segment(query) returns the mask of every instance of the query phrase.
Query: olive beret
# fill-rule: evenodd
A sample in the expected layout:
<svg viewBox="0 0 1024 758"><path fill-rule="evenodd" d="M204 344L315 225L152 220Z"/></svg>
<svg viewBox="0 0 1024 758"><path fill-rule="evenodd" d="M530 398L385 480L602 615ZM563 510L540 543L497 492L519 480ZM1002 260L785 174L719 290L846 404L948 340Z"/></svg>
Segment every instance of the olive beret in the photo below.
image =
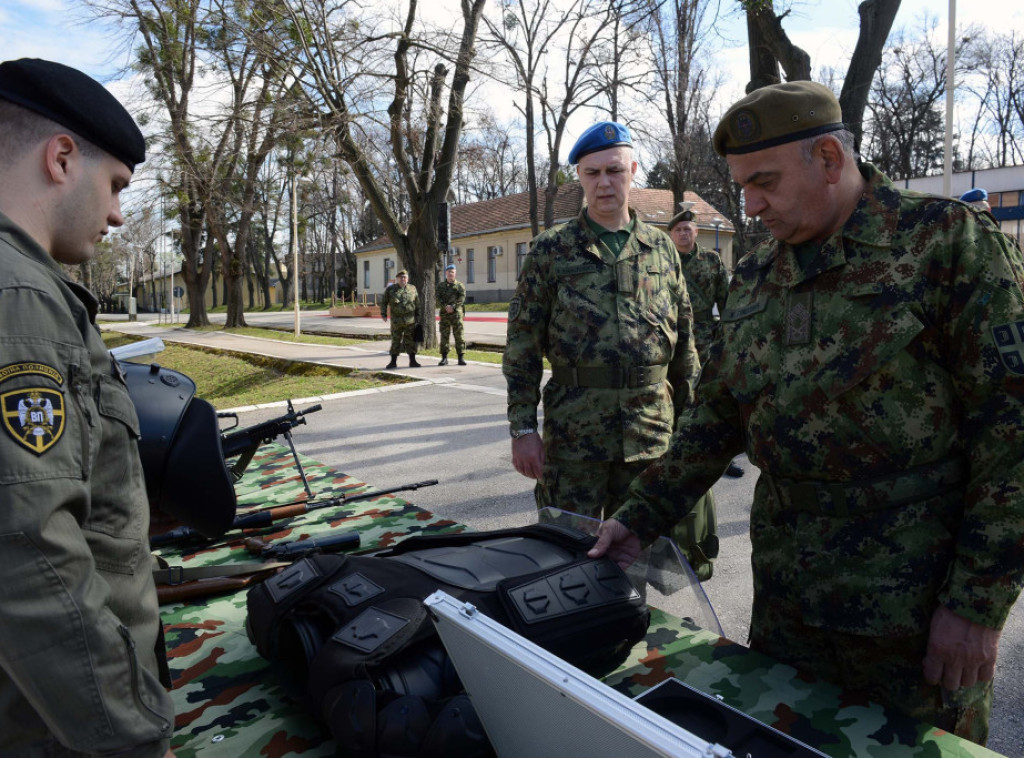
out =
<svg viewBox="0 0 1024 758"><path fill-rule="evenodd" d="M627 127L616 122L604 121L595 124L588 128L578 139L569 154L568 161L570 165L576 165L583 156L618 146L632 146L632 141L630 133Z"/></svg>
<svg viewBox="0 0 1024 758"><path fill-rule="evenodd" d="M691 210L687 209L675 215L668 223L667 228L670 232L674 226L683 221L696 221L696 215Z"/></svg>
<svg viewBox="0 0 1024 758"><path fill-rule="evenodd" d="M0 98L30 110L61 125L110 154L134 171L135 166L145 160L145 140L137 124L120 102L98 82L82 72L59 63L38 59L23 58L0 63Z"/></svg>
<svg viewBox="0 0 1024 758"><path fill-rule="evenodd" d="M719 155L746 154L810 137L847 128L842 119L841 109L835 96L827 86L809 81L794 81L756 89L730 107L717 126L713 138L714 149Z"/></svg>
<svg viewBox="0 0 1024 758"><path fill-rule="evenodd" d="M408 276L408 271L405 269L401 269L395 274L396 278L399 276Z"/></svg>

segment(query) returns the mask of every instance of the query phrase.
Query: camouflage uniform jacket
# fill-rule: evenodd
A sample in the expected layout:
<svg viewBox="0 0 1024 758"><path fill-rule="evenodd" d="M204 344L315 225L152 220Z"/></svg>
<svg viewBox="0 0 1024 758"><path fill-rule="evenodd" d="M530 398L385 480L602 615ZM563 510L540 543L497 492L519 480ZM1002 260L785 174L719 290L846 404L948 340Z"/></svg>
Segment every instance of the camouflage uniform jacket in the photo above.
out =
<svg viewBox="0 0 1024 758"><path fill-rule="evenodd" d="M390 306L390 316L393 327L407 326L413 324L417 321L419 301L417 288L409 283L404 287L397 284L391 284L385 290L381 307L382 314L387 314Z"/></svg>
<svg viewBox="0 0 1024 758"><path fill-rule="evenodd" d="M508 417L512 428L536 427L544 356L556 367L618 367L626 374L632 367L667 366L667 381L615 389L569 386L550 380L543 389L545 455L554 458L585 461L637 461L659 457L666 449L678 409L689 400L700 368L693 340L691 306L676 249L667 234L638 220L628 241L617 257L596 239L582 210L578 218L545 232L533 240L509 308L507 342L502 365L508 388Z"/></svg>
<svg viewBox="0 0 1024 758"><path fill-rule="evenodd" d="M149 512L137 442L139 427L134 404L93 322L97 301L85 288L66 279L48 253L0 213L0 401L4 425L0 433L0 572L0 607L0 755L87 755L162 756L167 750L173 724L172 701L158 680L155 650L160 624L148 539Z"/></svg>
<svg viewBox="0 0 1024 758"><path fill-rule="evenodd" d="M667 455L635 481L626 505L615 515L643 539L651 540L707 490L731 458L743 448L763 473L757 484L750 520L755 598L783 597L801 605L807 624L870 636L924 633L937 602L978 623L1000 628L1019 592L1024 568L1024 348L1024 268L992 221L957 202L899 189L869 164L860 165L869 187L843 228L827 239L804 268L788 244L766 243L736 266L722 329L698 388L698 401L681 415ZM929 463L958 460L965 468L958 486Z"/></svg>
<svg viewBox="0 0 1024 758"><path fill-rule="evenodd" d="M466 294L465 286L461 282L457 281L450 283L445 279L438 284L436 290L436 300L438 305L440 318L459 320L463 317L463 311ZM449 314L444 308L449 305L453 306L453 312Z"/></svg>
<svg viewBox="0 0 1024 758"><path fill-rule="evenodd" d="M717 305L719 316L725 311L729 282L726 268L718 253L697 246L688 254L679 254L693 311L694 333L698 352L702 362L706 362L711 344L720 332L718 322L713 315L713 307Z"/></svg>

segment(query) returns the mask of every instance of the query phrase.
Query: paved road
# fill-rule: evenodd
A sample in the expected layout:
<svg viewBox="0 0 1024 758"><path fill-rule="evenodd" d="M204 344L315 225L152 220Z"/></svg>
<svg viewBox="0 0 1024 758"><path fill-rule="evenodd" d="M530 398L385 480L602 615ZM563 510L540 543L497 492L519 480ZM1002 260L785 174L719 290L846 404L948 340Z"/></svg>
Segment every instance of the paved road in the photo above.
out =
<svg viewBox="0 0 1024 758"><path fill-rule="evenodd" d="M498 366L490 364L438 367L437 359L422 356L423 369L398 369L416 381L379 390L350 393L331 399L309 399L324 404L324 410L308 417L307 425L296 428L294 438L299 451L363 481L383 487L435 477L440 483L409 496L416 504L481 530L521 525L535 521L532 483L512 469L506 419L505 383ZM752 593L748 523L756 470L742 457L747 474L739 479L722 478L713 488L718 503L721 550L713 578L704 586L728 638L746 642ZM200 333L147 322L117 325L127 331L224 349L244 351L378 371L388 362L387 343L379 341L344 347L305 345L212 332ZM996 686L996 701L989 747L1014 758L1024 757L1024 604L1018 602L1004 630ZM387 330L379 319L331 319L326 316L308 318L303 312L303 323L318 331L352 334L353 322L362 322L377 335ZM282 413L280 407L241 409L240 422L247 426ZM245 314L250 325L288 324L288 314ZM495 330L494 322L475 322L484 330Z"/></svg>

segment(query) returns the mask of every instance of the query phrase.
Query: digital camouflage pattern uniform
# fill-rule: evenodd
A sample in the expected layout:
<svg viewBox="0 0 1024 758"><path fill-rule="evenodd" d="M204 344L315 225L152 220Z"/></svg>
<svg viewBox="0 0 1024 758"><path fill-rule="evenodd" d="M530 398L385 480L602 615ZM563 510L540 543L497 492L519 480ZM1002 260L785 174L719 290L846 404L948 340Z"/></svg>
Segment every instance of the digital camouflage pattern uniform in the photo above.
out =
<svg viewBox="0 0 1024 758"><path fill-rule="evenodd" d="M700 370L693 338L690 304L676 249L667 234L636 219L628 241L617 256L597 239L582 210L577 218L534 238L509 309L507 343L502 367L508 385L508 417L512 429L536 428L544 356L549 359L554 373L543 389L545 465L535 491L539 507L553 506L595 517L618 506L631 479L665 451L679 409L689 401ZM608 494L607 464L628 464L612 467L612 494Z"/></svg>
<svg viewBox="0 0 1024 758"><path fill-rule="evenodd" d="M173 726L172 702L158 679L156 648L160 626L148 541L149 512L137 441L140 426L128 391L95 326L96 299L80 285L68 280L47 252L4 215L0 214L0 395L3 421L0 433L0 619L0 754L17 756L84 755L164 756Z"/></svg>
<svg viewBox="0 0 1024 758"><path fill-rule="evenodd" d="M414 335L419 305L418 291L411 283L403 287L397 284L391 284L385 290L381 306L381 314L387 314L390 307L390 323L391 341L390 352L393 357L403 352L407 352L411 356L416 356L417 346Z"/></svg>
<svg viewBox="0 0 1024 758"><path fill-rule="evenodd" d="M719 315L724 313L728 293L729 281L725 265L717 252L695 245L693 250L687 254L680 253L681 264L692 306L696 346L702 365L707 362L711 345L720 332L718 321L713 317L713 307L717 305Z"/></svg>
<svg viewBox="0 0 1024 758"><path fill-rule="evenodd" d="M985 739L991 683L957 691L944 708L941 688L924 685L920 669L931 617L938 603L977 623L1000 629L1020 590L1024 565L1024 272L1020 258L992 222L959 202L900 190L869 164L860 164L869 187L843 228L802 257L790 245L767 242L737 265L722 321L723 333L701 378L698 403L684 411L667 454L634 483L628 504L614 516L644 540L652 539L709 488L732 456L744 449L761 472L750 517L754 590L752 645L780 659L839 680L840 657L857 664L863 680L838 684L863 687L873 699L977 741Z"/></svg>
<svg viewBox="0 0 1024 758"><path fill-rule="evenodd" d="M440 341L440 352L443 358L449 352L449 335L453 335L456 352L461 356L465 351L466 345L464 337L464 307L466 292L464 284L457 280L451 283L444 279L436 287L436 298L439 309ZM448 305L453 306L453 312L449 313L445 310Z"/></svg>

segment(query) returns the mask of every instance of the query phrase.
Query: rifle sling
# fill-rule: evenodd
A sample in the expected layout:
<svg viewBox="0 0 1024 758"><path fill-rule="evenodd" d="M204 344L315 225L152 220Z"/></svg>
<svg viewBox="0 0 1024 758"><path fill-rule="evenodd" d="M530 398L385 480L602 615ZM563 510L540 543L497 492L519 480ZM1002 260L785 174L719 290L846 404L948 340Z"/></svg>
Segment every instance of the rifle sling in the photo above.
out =
<svg viewBox="0 0 1024 758"><path fill-rule="evenodd" d="M152 570L155 584L173 586L194 580L237 576L258 573L290 566L291 562L267 562L252 561L242 563L194 567L172 566Z"/></svg>

